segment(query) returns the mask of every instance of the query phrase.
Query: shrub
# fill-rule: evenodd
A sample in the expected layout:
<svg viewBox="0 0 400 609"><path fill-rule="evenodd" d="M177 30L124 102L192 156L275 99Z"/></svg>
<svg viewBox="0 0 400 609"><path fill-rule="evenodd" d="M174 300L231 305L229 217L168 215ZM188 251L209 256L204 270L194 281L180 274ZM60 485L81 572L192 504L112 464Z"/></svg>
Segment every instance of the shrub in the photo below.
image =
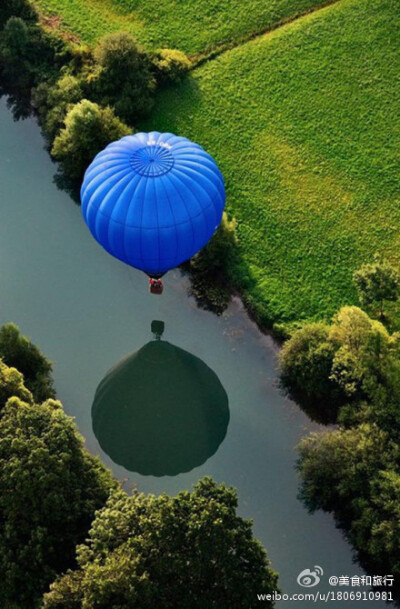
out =
<svg viewBox="0 0 400 609"><path fill-rule="evenodd" d="M56 80L61 66L68 60L68 52L60 39L45 31L35 23L26 22L22 18L13 16L9 18L0 34L0 53L1 93L9 94L9 104L13 109L16 118L29 115L31 108L30 104L31 98L31 89L44 80Z"/></svg>
<svg viewBox="0 0 400 609"><path fill-rule="evenodd" d="M226 212L224 212L221 223L213 236L205 247L191 259L191 268L197 272L216 274L224 272L227 270L234 254L237 241L236 229L237 223L235 219L229 220Z"/></svg>
<svg viewBox="0 0 400 609"><path fill-rule="evenodd" d="M398 469L399 455L398 444L391 439L390 434L380 429L376 425L366 423L351 429L310 435L299 443L300 457L298 465L302 481L301 497L311 511L321 508L328 511L333 511L339 523L345 527L349 536L362 556L374 565L374 570L397 573L400 565L399 521L400 477Z"/></svg>

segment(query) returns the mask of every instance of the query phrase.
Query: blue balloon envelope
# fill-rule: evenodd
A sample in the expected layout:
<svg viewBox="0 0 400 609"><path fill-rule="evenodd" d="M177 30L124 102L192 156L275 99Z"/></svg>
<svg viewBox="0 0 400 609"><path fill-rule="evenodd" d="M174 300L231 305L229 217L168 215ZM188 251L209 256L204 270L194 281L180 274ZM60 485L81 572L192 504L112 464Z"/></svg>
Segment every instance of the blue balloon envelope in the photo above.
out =
<svg viewBox="0 0 400 609"><path fill-rule="evenodd" d="M113 256L151 276L159 276L190 258L205 246L220 224L225 202L225 193L223 177L214 160L201 146L181 137L168 133L151 132L132 135L110 144L95 157L85 174L81 190L82 214L94 238Z"/></svg>

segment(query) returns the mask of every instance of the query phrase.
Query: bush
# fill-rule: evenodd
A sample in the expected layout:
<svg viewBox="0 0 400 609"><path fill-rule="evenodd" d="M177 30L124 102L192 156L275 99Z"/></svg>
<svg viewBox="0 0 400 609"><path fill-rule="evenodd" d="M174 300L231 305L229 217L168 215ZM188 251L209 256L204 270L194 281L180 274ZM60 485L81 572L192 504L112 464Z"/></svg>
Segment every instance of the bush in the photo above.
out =
<svg viewBox="0 0 400 609"><path fill-rule="evenodd" d="M19 328L13 322L0 327L0 357L7 366L15 367L23 376L25 386L33 395L35 401L39 403L49 398L55 397L55 391L53 386L52 371L52 365L36 346L26 337L20 334ZM21 394L19 397L26 400Z"/></svg>
<svg viewBox="0 0 400 609"><path fill-rule="evenodd" d="M130 129L115 116L112 108L102 108L98 105L87 100L83 100L70 109L64 121L65 126L56 138L51 151L53 156L59 163L65 177L68 181L71 188L77 194L86 169L98 152L111 142L131 133Z"/></svg>
<svg viewBox="0 0 400 609"><path fill-rule="evenodd" d="M235 253L235 248L237 244L237 240L236 229L237 223L235 219L229 220L226 212L224 212L221 223L213 236L205 247L191 259L191 267L194 271L204 273L217 275L223 272L227 271Z"/></svg>
<svg viewBox="0 0 400 609"><path fill-rule="evenodd" d="M156 69L156 79L160 84L171 83L175 84L180 82L190 69L192 65L191 62L183 52L175 49L162 49L156 53L153 59L153 63Z"/></svg>
<svg viewBox="0 0 400 609"><path fill-rule="evenodd" d="M319 336L314 323L314 342L310 341L311 332L306 332L301 341L303 331L296 332L284 347L283 370L287 374L289 386L298 383L301 390L316 382L334 382L347 397L348 403L340 408L338 420L342 427L334 432L313 434L300 442L299 468L302 480L301 497L311 511L320 508L334 513L338 521L345 529L364 561L374 566L373 571L397 572L400 567L399 512L397 506L400 499L400 430L400 366L398 334L390 335L380 322L370 319L367 314L356 307L343 307L334 318L331 327L324 326ZM326 345L333 350L330 357L331 366L315 368L313 354ZM307 365L311 377L307 379Z"/></svg>
<svg viewBox="0 0 400 609"><path fill-rule="evenodd" d="M112 495L103 509L96 514L87 543L78 549L79 571L67 574L52 585L50 593L45 596L44 609L80 608L93 609L116 609L122 607L138 607L145 609L161 606L165 609L196 609L203 607L209 609L247 609L258 607L255 590L271 594L277 587L277 576L271 569L265 550L253 536L250 523L237 515L237 496L234 490L223 485L218 486L208 477L197 482L193 492L181 492L175 497L146 495L135 492L131 497L121 490ZM272 601L264 606L272 607Z"/></svg>
<svg viewBox="0 0 400 609"><path fill-rule="evenodd" d="M135 123L137 119L146 116L153 106L153 95L155 88L155 80L153 76L151 62L148 56L137 44L135 40L130 34L123 32L119 32L105 36L95 49L95 58L98 63L98 69L89 77L89 83L94 99L103 106L107 105L112 106L117 116L131 125Z"/></svg>
<svg viewBox="0 0 400 609"><path fill-rule="evenodd" d="M74 421L63 413L60 403L50 400L39 406L26 403L16 397L9 399L0 419L0 566L2 577L0 592L0 606L5 607L25 607L36 608L43 593L58 574L75 565L75 545L85 539L92 519L96 510L103 506L114 484L109 473L98 460L85 452L83 438L78 434Z"/></svg>

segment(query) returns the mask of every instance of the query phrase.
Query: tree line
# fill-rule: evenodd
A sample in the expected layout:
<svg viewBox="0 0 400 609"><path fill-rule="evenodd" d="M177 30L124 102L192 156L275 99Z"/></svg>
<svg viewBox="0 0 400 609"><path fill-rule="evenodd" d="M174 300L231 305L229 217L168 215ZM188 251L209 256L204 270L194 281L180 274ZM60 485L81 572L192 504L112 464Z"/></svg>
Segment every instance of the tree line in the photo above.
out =
<svg viewBox="0 0 400 609"><path fill-rule="evenodd" d="M280 355L281 383L287 394L295 399L311 417L321 423L337 424L335 429L311 434L300 442L298 468L301 478L300 496L311 511L322 509L334 513L339 524L346 530L362 562L376 572L400 574L400 333L397 328L395 311L400 294L400 274L398 269L378 256L373 263L364 265L354 274L354 280L361 302L368 312L354 306L343 306L330 323L310 323L295 331L284 345Z"/></svg>

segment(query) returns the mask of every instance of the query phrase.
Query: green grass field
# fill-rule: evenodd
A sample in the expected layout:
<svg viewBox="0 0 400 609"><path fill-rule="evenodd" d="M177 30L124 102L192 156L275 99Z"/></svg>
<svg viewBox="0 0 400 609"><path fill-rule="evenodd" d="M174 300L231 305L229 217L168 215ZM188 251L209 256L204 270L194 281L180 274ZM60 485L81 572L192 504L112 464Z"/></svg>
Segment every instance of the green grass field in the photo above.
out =
<svg viewBox="0 0 400 609"><path fill-rule="evenodd" d="M217 159L226 179L229 212L237 218L243 265L233 273L233 283L242 290L264 323L330 316L343 304L356 301L351 281L353 271L379 251L394 261L400 261L400 6L396 0L341 0L336 4L318 11L226 53L196 69L183 85L160 95L153 115L144 127L175 132L198 141Z"/></svg>
<svg viewBox="0 0 400 609"><path fill-rule="evenodd" d="M247 39L255 33L265 31L286 20L291 19L316 7L325 4L330 0L162 0L151 0L32 0L42 14L48 17L60 17L50 21L52 26L75 36L87 43L93 44L104 34L123 29L129 31L147 48L177 48L191 55L208 52L217 47Z"/></svg>

